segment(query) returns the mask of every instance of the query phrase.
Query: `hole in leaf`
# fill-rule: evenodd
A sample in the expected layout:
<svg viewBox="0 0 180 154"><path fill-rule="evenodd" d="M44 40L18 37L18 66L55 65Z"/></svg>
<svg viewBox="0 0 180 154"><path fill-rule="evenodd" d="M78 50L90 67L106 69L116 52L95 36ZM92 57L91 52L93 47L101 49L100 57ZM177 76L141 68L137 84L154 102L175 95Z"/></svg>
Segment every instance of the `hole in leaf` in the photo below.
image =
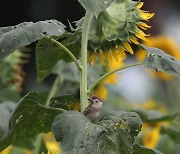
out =
<svg viewBox="0 0 180 154"><path fill-rule="evenodd" d="M42 32L42 34L47 35L47 32Z"/></svg>

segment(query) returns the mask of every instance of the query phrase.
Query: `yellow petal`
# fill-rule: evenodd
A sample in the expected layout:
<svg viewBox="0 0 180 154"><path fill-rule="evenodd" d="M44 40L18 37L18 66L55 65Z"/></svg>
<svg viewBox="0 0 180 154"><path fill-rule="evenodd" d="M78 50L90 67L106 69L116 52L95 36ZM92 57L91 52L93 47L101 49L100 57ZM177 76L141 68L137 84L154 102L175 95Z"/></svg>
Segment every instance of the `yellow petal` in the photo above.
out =
<svg viewBox="0 0 180 154"><path fill-rule="evenodd" d="M139 44L139 43L136 38L130 38L130 41L137 45Z"/></svg>
<svg viewBox="0 0 180 154"><path fill-rule="evenodd" d="M142 24L138 24L146 28L151 28L151 26L150 26L145 23L140 23Z"/></svg>
<svg viewBox="0 0 180 154"><path fill-rule="evenodd" d="M92 56L93 64L96 65L96 53L93 53Z"/></svg>
<svg viewBox="0 0 180 154"><path fill-rule="evenodd" d="M107 88L106 90L105 86L101 85L97 85L99 86L96 88L95 87L94 94L97 96L102 100L105 100L107 97L107 93L108 95Z"/></svg>
<svg viewBox="0 0 180 154"><path fill-rule="evenodd" d="M103 65L105 65L104 60L104 59L103 55L101 51L100 50L98 54L101 65L105 66Z"/></svg>
<svg viewBox="0 0 180 154"><path fill-rule="evenodd" d="M126 49L132 54L134 54L134 52L131 47L129 43L128 42L124 42L123 44Z"/></svg>
<svg viewBox="0 0 180 154"><path fill-rule="evenodd" d="M92 57L89 51L87 51L87 62L90 64L92 61Z"/></svg>
<svg viewBox="0 0 180 154"><path fill-rule="evenodd" d="M143 25L138 25L138 27L144 30L147 30L147 28L142 26Z"/></svg>
<svg viewBox="0 0 180 154"><path fill-rule="evenodd" d="M104 55L105 57L110 64L111 60L109 56L109 54L106 50L104 53Z"/></svg>
<svg viewBox="0 0 180 154"><path fill-rule="evenodd" d="M138 33L139 34L143 36L150 36L146 34L141 30L139 28Z"/></svg>
<svg viewBox="0 0 180 154"><path fill-rule="evenodd" d="M117 49L118 57L124 59L126 58L126 54L124 50L120 47L117 47Z"/></svg>
<svg viewBox="0 0 180 154"><path fill-rule="evenodd" d="M118 78L117 74L113 74L109 76L104 80L105 85L106 84L117 84L118 83L117 78Z"/></svg>
<svg viewBox="0 0 180 154"><path fill-rule="evenodd" d="M139 13L145 21L146 20L147 20L153 17L154 15L154 13L149 13L140 11Z"/></svg>
<svg viewBox="0 0 180 154"><path fill-rule="evenodd" d="M118 60L118 55L116 50L111 49L111 52L115 60L118 62L119 58Z"/></svg>
<svg viewBox="0 0 180 154"><path fill-rule="evenodd" d="M141 39L145 41L149 41L148 40L146 37L136 33L135 35L136 37Z"/></svg>
<svg viewBox="0 0 180 154"><path fill-rule="evenodd" d="M144 2L140 2L137 7L139 9L143 6Z"/></svg>

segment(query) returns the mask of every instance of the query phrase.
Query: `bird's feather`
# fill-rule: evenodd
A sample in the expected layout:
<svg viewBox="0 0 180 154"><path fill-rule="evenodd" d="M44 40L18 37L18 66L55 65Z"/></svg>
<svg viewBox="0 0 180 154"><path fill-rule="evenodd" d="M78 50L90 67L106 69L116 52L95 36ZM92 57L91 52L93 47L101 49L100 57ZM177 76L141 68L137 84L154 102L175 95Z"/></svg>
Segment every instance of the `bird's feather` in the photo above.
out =
<svg viewBox="0 0 180 154"><path fill-rule="evenodd" d="M84 109L83 113L85 116L89 114L89 113L94 109L89 106L91 105L87 106L85 110Z"/></svg>

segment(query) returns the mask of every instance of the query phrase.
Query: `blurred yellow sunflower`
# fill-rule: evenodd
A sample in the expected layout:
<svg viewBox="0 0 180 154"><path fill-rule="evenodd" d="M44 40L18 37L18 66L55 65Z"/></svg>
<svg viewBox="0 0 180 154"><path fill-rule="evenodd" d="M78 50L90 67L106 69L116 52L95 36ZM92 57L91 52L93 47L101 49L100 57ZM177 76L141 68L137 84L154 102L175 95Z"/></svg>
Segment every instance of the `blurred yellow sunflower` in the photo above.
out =
<svg viewBox="0 0 180 154"><path fill-rule="evenodd" d="M49 133L43 135L43 136L47 150L48 150L48 154L60 154L61 152L60 145L55 139L52 133L51 132Z"/></svg>
<svg viewBox="0 0 180 154"><path fill-rule="evenodd" d="M139 44L138 39L142 40L147 41L146 35L147 36L149 36L142 31L152 27L144 23L154 16L154 13L150 13L146 11L141 10L142 5L143 7L143 2L137 2L130 0L118 1L120 0L115 0L106 10L101 13L97 19L97 21L93 21L99 26L95 26L93 30L92 29L93 34L91 34L91 38L88 44L88 61L90 64L93 60L94 65L96 63L97 55L101 61L101 63L104 63L104 59L106 59L109 63L112 58L113 57L116 61L121 58L125 56L125 51L130 52L131 54L135 53L131 47L130 43Z"/></svg>
<svg viewBox="0 0 180 154"><path fill-rule="evenodd" d="M160 122L158 123L152 123L154 124L148 123L143 123L142 130L143 137L142 138L142 144L147 147L150 148L156 148L157 145L160 139L160 131L162 126L166 125L166 126L170 124L167 122ZM156 102L152 100L149 100L145 102L140 105L140 108L147 110L156 110L163 113L167 113L167 112L166 108L159 103Z"/></svg>
<svg viewBox="0 0 180 154"><path fill-rule="evenodd" d="M100 99L105 100L107 98L108 92L105 86L109 84L116 84L119 82L117 81L119 77L118 75L114 73L115 74L113 74L109 76L105 79L98 85L97 86L94 90L94 95L97 95ZM113 57L109 57L107 58L111 58L109 62L109 64L108 62L106 66L103 60L103 63L101 62L102 65L107 67L107 71L111 71L120 67L123 66L124 62L123 64L123 59L124 61L125 57L117 60Z"/></svg>
<svg viewBox="0 0 180 154"><path fill-rule="evenodd" d="M145 42L142 43L145 45L151 47L155 47L160 49L176 58L176 59L180 60L180 49L172 38L167 36L157 36L155 37L148 37L149 41ZM163 72L154 72L150 70L148 71L155 77L157 77L161 79L166 80L170 79L174 76L165 73ZM136 52L136 56L138 60L142 61L145 57L146 56L146 52L145 51L141 49Z"/></svg>

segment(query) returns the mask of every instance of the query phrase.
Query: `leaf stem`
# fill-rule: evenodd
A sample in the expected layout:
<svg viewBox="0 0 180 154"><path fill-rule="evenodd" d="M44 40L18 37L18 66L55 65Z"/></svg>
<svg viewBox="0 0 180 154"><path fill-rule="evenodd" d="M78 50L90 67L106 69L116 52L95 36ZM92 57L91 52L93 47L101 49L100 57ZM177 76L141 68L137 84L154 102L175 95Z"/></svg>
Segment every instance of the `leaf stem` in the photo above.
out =
<svg viewBox="0 0 180 154"><path fill-rule="evenodd" d="M82 34L81 48L82 64L81 78L80 83L80 93L81 107L81 111L82 113L84 109L85 109L88 104L87 103L87 49L88 39L90 24L93 16L91 12L87 11L85 16L83 25Z"/></svg>
<svg viewBox="0 0 180 154"><path fill-rule="evenodd" d="M57 45L61 48L65 50L68 55L69 55L76 65L79 71L82 71L82 67L76 58L68 48L67 48L61 43L50 37L45 36L48 38L54 43Z"/></svg>
<svg viewBox="0 0 180 154"><path fill-rule="evenodd" d="M142 62L138 62L136 63L135 63L127 65L124 66L109 72L105 74L95 81L90 87L87 92L88 95L90 95L94 88L103 80L110 75L117 72L125 69L128 68L136 66L141 65L144 63Z"/></svg>

